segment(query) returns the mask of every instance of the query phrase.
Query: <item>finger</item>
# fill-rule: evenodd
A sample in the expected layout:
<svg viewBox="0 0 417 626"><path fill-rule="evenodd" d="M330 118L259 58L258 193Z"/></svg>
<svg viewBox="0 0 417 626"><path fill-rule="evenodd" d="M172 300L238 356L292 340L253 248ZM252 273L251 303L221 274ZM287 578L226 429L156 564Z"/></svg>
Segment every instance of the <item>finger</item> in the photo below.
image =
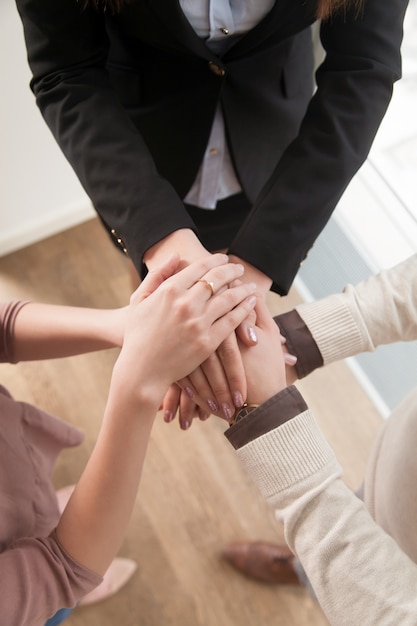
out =
<svg viewBox="0 0 417 626"><path fill-rule="evenodd" d="M211 355L202 363L201 367L209 383L213 396L218 407L218 410L213 412L220 414L225 419L229 421L231 420L234 414L234 407L232 394L228 382L227 377L220 358L216 351Z"/></svg>
<svg viewBox="0 0 417 626"><path fill-rule="evenodd" d="M169 423L174 419L178 409L181 392L181 390L178 385L172 384L169 388L163 400L162 405L163 418L165 422Z"/></svg>
<svg viewBox="0 0 417 626"><path fill-rule="evenodd" d="M229 263L218 267L217 267L205 273L203 277L197 280L193 285L193 289L203 290L207 300L213 296L220 293L233 283L237 283L236 278L243 275L244 269L243 265L237 264Z"/></svg>
<svg viewBox="0 0 417 626"><path fill-rule="evenodd" d="M236 331L237 336L243 343L249 347L257 344L258 340L256 329L256 311L252 311L243 322L239 326Z"/></svg>
<svg viewBox="0 0 417 626"><path fill-rule="evenodd" d="M231 310L217 319L212 325L211 328L210 337L213 344L217 346L228 337L254 308L257 300L256 296L252 294L244 300L239 303Z"/></svg>
<svg viewBox="0 0 417 626"><path fill-rule="evenodd" d="M201 367L199 367L186 377L176 383L194 400L194 401L202 410L207 412L216 413L218 409L218 407L215 396L207 379Z"/></svg>
<svg viewBox="0 0 417 626"><path fill-rule="evenodd" d="M245 372L235 332L233 333L222 342L217 350L217 353L222 364L226 377L229 389L232 397L233 405L233 412L242 406L246 397L247 391L246 379Z"/></svg>
<svg viewBox="0 0 417 626"><path fill-rule="evenodd" d="M196 281L205 277L208 272L213 269L220 266L229 265L229 261L227 255L223 254L211 254L204 257L184 268L173 277L168 280L174 281L179 288L188 289L195 285ZM234 264L230 264L231 266L236 265Z"/></svg>
<svg viewBox="0 0 417 626"><path fill-rule="evenodd" d="M188 430L192 423L194 417L198 417L198 411L195 403L193 399L188 396L185 392L181 391L179 406L179 420L180 428L184 430Z"/></svg>
<svg viewBox="0 0 417 626"><path fill-rule="evenodd" d="M233 287L223 291L212 298L206 303L205 312L208 315L212 317L213 322L217 319L225 315L250 296L254 295L256 291L256 285L253 283L246 283ZM253 309L248 309L248 315L252 313Z"/></svg>
<svg viewBox="0 0 417 626"><path fill-rule="evenodd" d="M289 366L290 367L294 367L297 362L297 356L290 353L284 351L284 358L285 364Z"/></svg>
<svg viewBox="0 0 417 626"><path fill-rule="evenodd" d="M178 267L180 259L179 255L175 253L170 256L160 267L150 270L138 288L132 296L140 301L146 298L152 293L168 278L174 274Z"/></svg>

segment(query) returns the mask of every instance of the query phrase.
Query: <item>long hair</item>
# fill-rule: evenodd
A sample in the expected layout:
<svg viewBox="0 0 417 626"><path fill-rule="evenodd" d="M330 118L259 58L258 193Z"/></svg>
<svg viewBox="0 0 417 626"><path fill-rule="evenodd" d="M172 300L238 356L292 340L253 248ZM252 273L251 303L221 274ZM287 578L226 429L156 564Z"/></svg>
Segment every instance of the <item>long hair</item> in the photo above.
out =
<svg viewBox="0 0 417 626"><path fill-rule="evenodd" d="M318 0L317 12L316 15L317 19L326 20L330 19L332 16L348 10L353 9L356 15L360 13L364 0ZM118 13L125 6L131 3L134 0L81 0L81 2L85 8L90 7L103 12L108 12L112 14Z"/></svg>
<svg viewBox="0 0 417 626"><path fill-rule="evenodd" d="M345 13L349 10L353 10L355 16L359 15L363 7L364 0L318 0L316 18L325 21L330 19L334 16L343 12Z"/></svg>

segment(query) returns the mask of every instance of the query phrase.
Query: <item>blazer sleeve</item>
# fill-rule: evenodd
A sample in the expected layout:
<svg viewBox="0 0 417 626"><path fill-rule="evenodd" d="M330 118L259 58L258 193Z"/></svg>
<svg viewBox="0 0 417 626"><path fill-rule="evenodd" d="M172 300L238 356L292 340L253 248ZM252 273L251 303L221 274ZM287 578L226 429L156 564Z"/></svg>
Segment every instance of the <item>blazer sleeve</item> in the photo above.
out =
<svg viewBox="0 0 417 626"><path fill-rule="evenodd" d="M109 46L104 15L91 9L82 10L83 3L72 0L17 0L17 5L23 24L29 64L33 75L31 86L42 114L46 122L104 222L119 235L137 268L141 268L143 252L172 231L181 228L195 228L180 199L170 184L159 175L145 142L127 114L109 80L105 67Z"/></svg>
<svg viewBox="0 0 417 626"><path fill-rule="evenodd" d="M231 245L231 251L254 265L273 278L273 289L281 294L286 294L302 262L326 223L349 182L365 160L392 96L393 83L401 76L400 48L403 34L403 22L408 0L393 0L387 3L376 0L364 0L360 14L342 13L321 25L321 40L327 56L316 73L317 88L304 116L297 136L284 153L271 177L259 195L253 210Z"/></svg>

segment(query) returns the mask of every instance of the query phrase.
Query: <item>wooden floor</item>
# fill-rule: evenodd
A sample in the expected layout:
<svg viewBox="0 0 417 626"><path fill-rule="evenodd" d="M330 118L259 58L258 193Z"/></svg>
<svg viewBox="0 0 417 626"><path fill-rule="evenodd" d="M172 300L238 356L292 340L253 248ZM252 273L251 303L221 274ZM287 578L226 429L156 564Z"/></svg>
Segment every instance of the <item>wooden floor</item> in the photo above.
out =
<svg viewBox="0 0 417 626"><path fill-rule="evenodd" d="M225 423L213 418L204 423L196 422L188 432L181 432L176 423L167 425L158 417L153 433L143 479L131 523L120 554L137 560L139 567L134 577L121 592L98 605L76 609L67 626L324 626L327 622L320 609L305 590L272 587L248 581L233 571L219 556L223 543L239 538L281 541L281 529L243 471L223 435ZM97 221L93 219L84 224L0 259L0 299L5 300L18 298L85 306L112 307L125 304L130 294L128 273L124 258L112 247ZM0 380L16 398L33 403L83 429L86 439L81 447L63 453L56 467L55 482L57 487L77 481L91 449L99 427L111 370L118 351L112 351L62 360L1 366ZM345 469L346 482L354 489L360 485L372 441L381 424L381 419L345 364L341 362L315 374L298 385L313 409ZM287 298L270 295L270 311L287 310L298 301L297 294L291 293Z"/></svg>

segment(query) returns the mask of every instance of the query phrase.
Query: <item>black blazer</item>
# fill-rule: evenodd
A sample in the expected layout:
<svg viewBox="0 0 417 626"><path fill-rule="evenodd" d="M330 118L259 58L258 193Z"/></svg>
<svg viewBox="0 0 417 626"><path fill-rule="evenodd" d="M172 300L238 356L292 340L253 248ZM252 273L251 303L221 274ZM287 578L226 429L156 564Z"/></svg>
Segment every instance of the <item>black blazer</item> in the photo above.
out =
<svg viewBox="0 0 417 626"><path fill-rule="evenodd" d="M144 251L177 228L195 228L181 200L192 185L208 140L216 104L221 101L231 154L239 180L253 208L228 249L272 277L275 291L286 293L310 247L328 220L344 189L365 159L391 97L393 83L401 74L400 45L407 0L364 0L364 11L358 16L341 14L321 26L321 39L327 55L316 75L317 91L312 95L313 61L310 26L315 20L315 0L277 0L271 12L252 30L243 36L220 58L210 51L194 32L175 0L135 0L116 16L81 9L78 0L16 0L23 23L34 92L42 114L104 222L120 236L137 268L141 268Z"/></svg>

